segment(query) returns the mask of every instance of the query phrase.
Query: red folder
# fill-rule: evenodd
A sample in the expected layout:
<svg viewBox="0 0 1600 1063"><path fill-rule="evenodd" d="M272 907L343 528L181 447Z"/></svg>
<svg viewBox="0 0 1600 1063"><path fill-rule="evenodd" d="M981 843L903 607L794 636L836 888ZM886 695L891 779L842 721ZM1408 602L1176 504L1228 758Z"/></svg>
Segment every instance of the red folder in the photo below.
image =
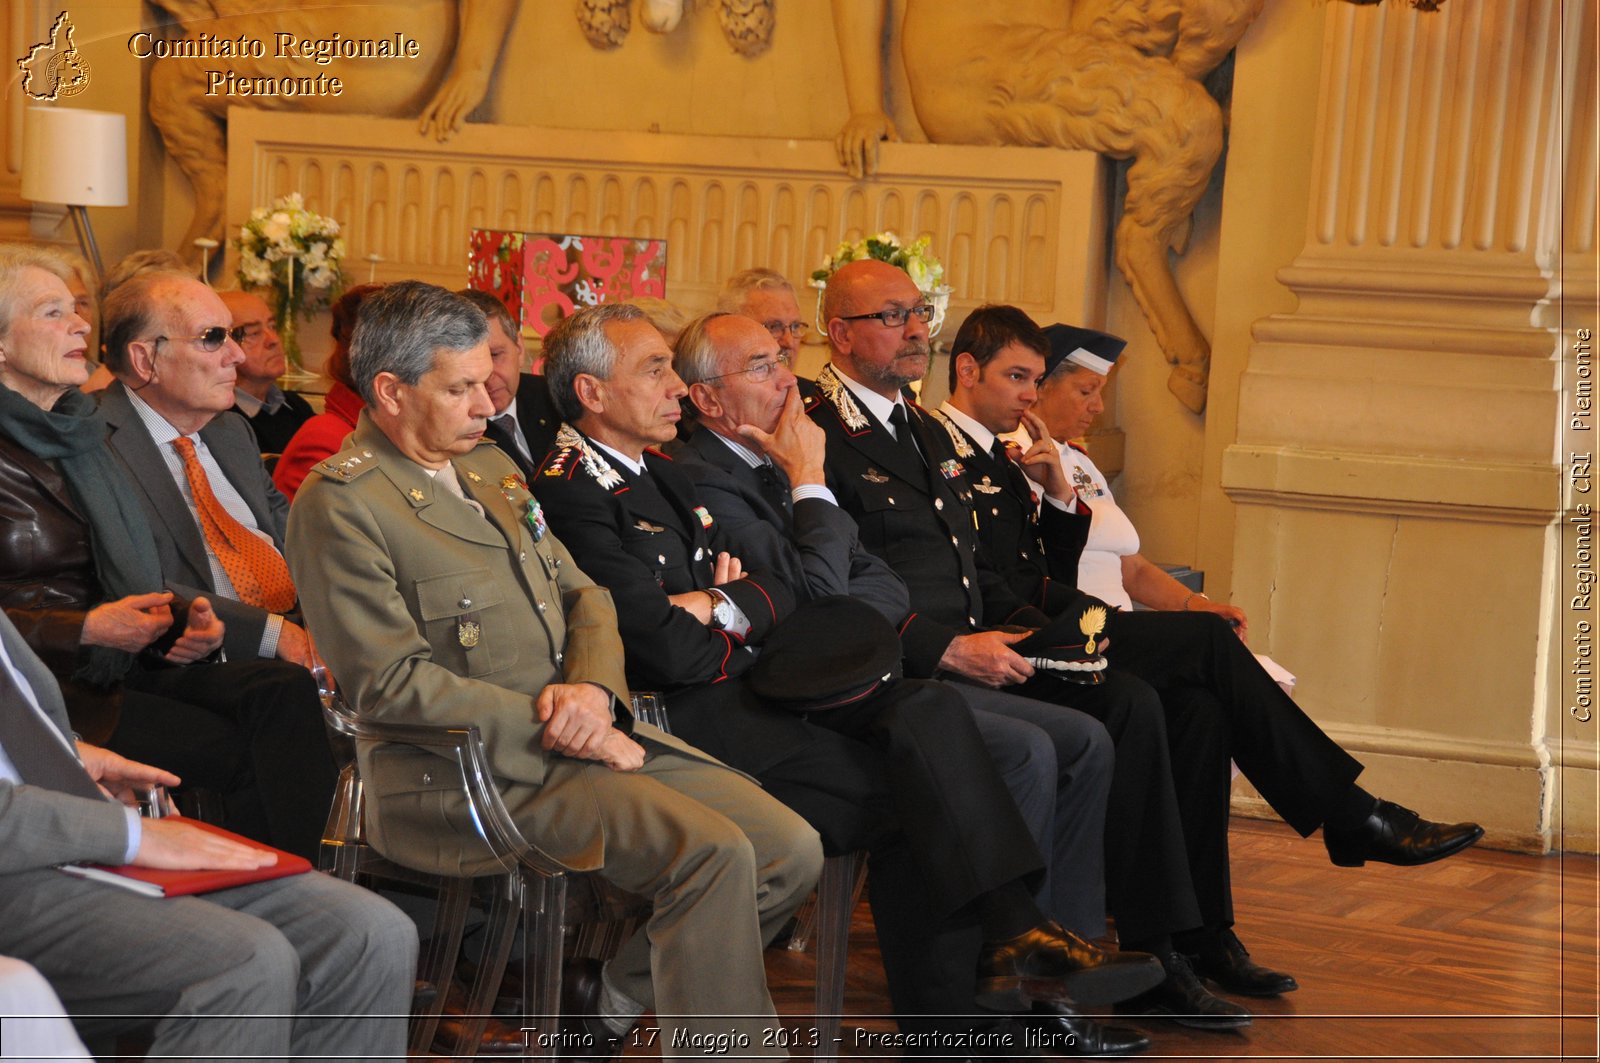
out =
<svg viewBox="0 0 1600 1063"><path fill-rule="evenodd" d="M61 865L60 870L72 875L123 887L145 895L172 897L200 894L306 873L312 870L310 862L304 858L198 820L175 816L166 818L180 821L209 832L255 848L277 854L278 862L261 868L245 870L172 870L137 867L130 865L73 864Z"/></svg>

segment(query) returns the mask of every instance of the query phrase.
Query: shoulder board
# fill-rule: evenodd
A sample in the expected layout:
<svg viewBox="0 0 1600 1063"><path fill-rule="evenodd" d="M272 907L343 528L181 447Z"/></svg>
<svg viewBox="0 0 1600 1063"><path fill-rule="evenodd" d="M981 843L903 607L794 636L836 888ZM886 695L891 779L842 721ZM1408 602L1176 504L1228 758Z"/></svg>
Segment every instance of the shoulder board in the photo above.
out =
<svg viewBox="0 0 1600 1063"><path fill-rule="evenodd" d="M1070 448L1086 455L1088 455L1086 448L1073 441L1069 440L1065 442Z"/></svg>
<svg viewBox="0 0 1600 1063"><path fill-rule="evenodd" d="M333 455L314 466L315 471L319 472L329 481L339 483L351 481L378 467L379 461L374 452L364 447L351 447Z"/></svg>
<svg viewBox="0 0 1600 1063"><path fill-rule="evenodd" d="M581 454L577 446L566 446L553 449L546 454L537 471L537 475L559 478L570 478L581 465Z"/></svg>

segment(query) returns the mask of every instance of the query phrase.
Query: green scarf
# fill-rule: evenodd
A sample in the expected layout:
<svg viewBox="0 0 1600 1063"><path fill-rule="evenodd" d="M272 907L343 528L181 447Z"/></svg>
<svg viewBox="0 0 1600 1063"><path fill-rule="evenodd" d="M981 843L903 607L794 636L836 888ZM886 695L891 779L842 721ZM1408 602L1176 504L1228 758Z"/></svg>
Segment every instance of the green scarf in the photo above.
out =
<svg viewBox="0 0 1600 1063"><path fill-rule="evenodd" d="M95 574L107 601L164 590L155 541L141 503L122 465L106 445L107 428L92 398L74 388L67 391L51 410L43 410L11 389L0 384L0 431L36 456L58 465L75 503L88 520ZM134 663L134 656L119 649L89 646L86 661L74 677L97 686L107 686L122 679Z"/></svg>

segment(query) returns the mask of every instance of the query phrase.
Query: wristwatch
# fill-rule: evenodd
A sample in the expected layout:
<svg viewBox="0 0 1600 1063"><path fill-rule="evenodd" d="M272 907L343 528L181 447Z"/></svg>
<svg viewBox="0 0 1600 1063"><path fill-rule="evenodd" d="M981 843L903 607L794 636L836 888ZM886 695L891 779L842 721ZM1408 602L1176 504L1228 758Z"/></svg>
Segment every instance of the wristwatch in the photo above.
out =
<svg viewBox="0 0 1600 1063"><path fill-rule="evenodd" d="M714 599L711 614L710 627L717 630L725 630L734 620L734 610L731 604L724 596L708 590L707 593Z"/></svg>

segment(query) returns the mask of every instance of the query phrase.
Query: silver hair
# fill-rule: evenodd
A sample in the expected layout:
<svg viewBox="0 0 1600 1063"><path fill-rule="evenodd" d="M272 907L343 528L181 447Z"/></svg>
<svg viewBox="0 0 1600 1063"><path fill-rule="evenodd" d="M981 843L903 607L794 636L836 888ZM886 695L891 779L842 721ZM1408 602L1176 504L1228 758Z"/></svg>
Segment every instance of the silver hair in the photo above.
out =
<svg viewBox="0 0 1600 1063"><path fill-rule="evenodd" d="M487 317L470 301L441 287L418 281L401 281L387 285L364 301L350 344L350 375L357 391L369 405L374 403L373 382L378 374L386 371L411 386L434 367L438 350L467 351L486 341L488 334Z"/></svg>
<svg viewBox="0 0 1600 1063"><path fill-rule="evenodd" d="M714 320L738 315L727 311L717 310L698 317L687 325L680 334L674 348L674 368L686 386L702 382L719 375L719 352L709 336L709 323Z"/></svg>
<svg viewBox="0 0 1600 1063"><path fill-rule="evenodd" d="M755 267L738 272L727 279L718 297L717 309L732 313L740 313L751 292L761 290L780 290L794 293L794 286L781 272L765 267Z"/></svg>
<svg viewBox="0 0 1600 1063"><path fill-rule="evenodd" d="M580 309L557 324L544 338L545 376L554 406L564 421L572 424L584 415L585 409L576 395L575 381L578 374L587 374L602 380L610 379L618 351L604 332L609 324L649 320L644 310L627 303L603 303Z"/></svg>

